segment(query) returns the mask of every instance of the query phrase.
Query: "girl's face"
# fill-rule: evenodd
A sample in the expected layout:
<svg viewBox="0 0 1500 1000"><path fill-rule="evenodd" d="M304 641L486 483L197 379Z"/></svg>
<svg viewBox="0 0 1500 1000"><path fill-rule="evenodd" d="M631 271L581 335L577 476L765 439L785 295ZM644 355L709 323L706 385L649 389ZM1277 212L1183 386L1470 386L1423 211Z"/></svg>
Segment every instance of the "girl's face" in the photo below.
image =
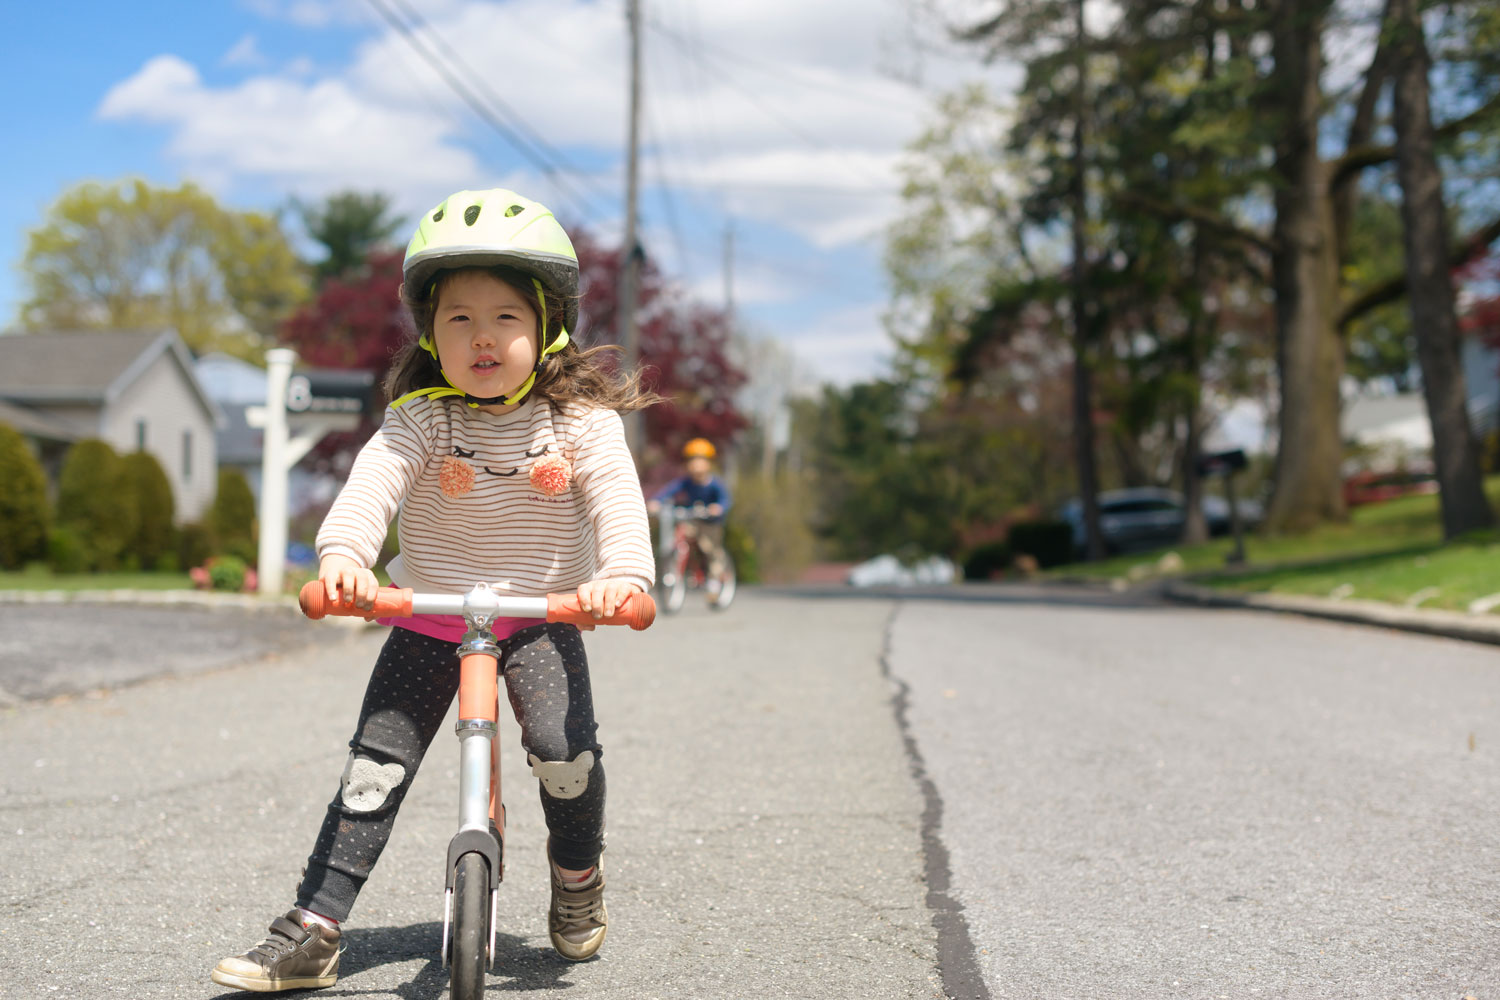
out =
<svg viewBox="0 0 1500 1000"><path fill-rule="evenodd" d="M538 314L524 295L507 283L481 270L463 270L442 282L434 317L434 342L444 372L455 387L472 396L484 398L511 395L530 377L537 359ZM509 407L501 403L479 407L486 412L501 412Z"/></svg>

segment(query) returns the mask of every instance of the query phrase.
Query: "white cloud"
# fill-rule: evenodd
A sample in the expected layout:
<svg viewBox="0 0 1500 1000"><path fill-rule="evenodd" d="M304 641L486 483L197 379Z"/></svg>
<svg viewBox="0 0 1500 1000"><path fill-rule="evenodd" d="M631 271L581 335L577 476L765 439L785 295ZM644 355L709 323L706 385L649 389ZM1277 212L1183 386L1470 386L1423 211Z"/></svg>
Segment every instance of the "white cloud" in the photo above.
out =
<svg viewBox="0 0 1500 1000"><path fill-rule="evenodd" d="M928 95L887 74L891 64L944 88L980 70L954 59L923 59L930 41L915 41L907 0L718 0L714 4L662 0L647 7L643 184L662 178L679 190L678 202L791 233L779 243L811 245L813 254L877 242L899 208L896 162L930 116ZM512 184L578 219L579 214L534 164L511 152L431 65L357 0L241 0L264 17L310 26L379 24L345 67L318 72L304 61L227 85L208 85L194 66L171 54L158 55L107 93L97 113L108 120L145 122L167 129L166 152L197 180L225 187L247 182L310 197L348 186L388 191L407 215L424 210L451 190ZM618 232L626 110L626 40L622 5L591 0L419 0L416 5L434 34L423 35L433 58L485 99L497 96L567 159L591 168L568 183L593 192L591 226L602 235ZM872 359L890 356L877 305L829 314L829 328L799 339L799 350L840 380L872 372ZM737 299L748 305L785 301L795 294L786 280L745 265L737 267ZM245 36L225 57L226 64L252 66L261 55L254 36ZM642 210L661 234L662 214L646 191ZM505 162L484 159L505 148Z"/></svg>
<svg viewBox="0 0 1500 1000"><path fill-rule="evenodd" d="M790 337L778 337L791 348L804 371L809 369L821 380L843 385L887 375L894 354L889 336L883 326L881 318L886 306L883 301L873 301L812 316L803 328Z"/></svg>
<svg viewBox="0 0 1500 1000"><path fill-rule="evenodd" d="M258 68L267 65L267 59L259 49L256 36L252 34L247 34L240 39L221 57L219 62L221 66L232 67L247 67Z"/></svg>

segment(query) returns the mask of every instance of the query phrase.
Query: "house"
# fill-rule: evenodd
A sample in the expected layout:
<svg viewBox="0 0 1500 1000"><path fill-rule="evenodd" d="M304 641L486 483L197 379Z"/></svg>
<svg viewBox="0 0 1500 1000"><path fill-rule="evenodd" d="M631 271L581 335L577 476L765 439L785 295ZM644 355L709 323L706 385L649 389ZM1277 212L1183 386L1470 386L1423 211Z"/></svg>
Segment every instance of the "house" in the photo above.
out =
<svg viewBox="0 0 1500 1000"><path fill-rule="evenodd" d="M142 449L157 457L172 487L178 521L196 521L213 501L217 478L216 428L223 415L198 382L190 353L175 331L55 332L0 336L0 420L13 425L36 446L53 480L62 454L70 442L96 436L123 454Z"/></svg>

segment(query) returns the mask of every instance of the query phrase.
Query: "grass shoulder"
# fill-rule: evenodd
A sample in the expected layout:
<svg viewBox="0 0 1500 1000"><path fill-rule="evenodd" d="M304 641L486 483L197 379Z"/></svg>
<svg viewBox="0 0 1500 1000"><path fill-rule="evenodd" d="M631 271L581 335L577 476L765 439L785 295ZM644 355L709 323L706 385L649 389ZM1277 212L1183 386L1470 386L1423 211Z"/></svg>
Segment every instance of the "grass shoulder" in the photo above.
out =
<svg viewBox="0 0 1500 1000"><path fill-rule="evenodd" d="M1227 538L1170 550L1121 556L1092 564L1058 567L1052 575L1131 580L1168 576L1194 576L1195 582L1227 590L1355 598L1431 608L1465 610L1475 601L1500 591L1500 531L1484 531L1444 543L1437 496L1407 497L1354 509L1347 523L1326 525L1304 535L1246 538L1247 566L1229 570L1224 563L1233 543ZM1500 476L1490 477L1486 484L1492 504L1500 500Z"/></svg>

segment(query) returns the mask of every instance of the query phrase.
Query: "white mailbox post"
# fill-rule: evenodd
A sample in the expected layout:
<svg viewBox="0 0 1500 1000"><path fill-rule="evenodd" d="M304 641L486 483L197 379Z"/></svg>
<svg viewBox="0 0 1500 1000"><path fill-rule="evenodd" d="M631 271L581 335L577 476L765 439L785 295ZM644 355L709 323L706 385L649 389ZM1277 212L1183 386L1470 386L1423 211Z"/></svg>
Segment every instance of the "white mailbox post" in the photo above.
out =
<svg viewBox="0 0 1500 1000"><path fill-rule="evenodd" d="M290 469L329 433L357 429L364 411L372 376L361 372L337 373L340 384L336 395L320 395L316 374L292 374L297 353L284 347L266 351L267 379L266 406L246 409L247 423L264 431L259 512L258 589L262 595L278 595L282 592L288 531L288 482Z"/></svg>

